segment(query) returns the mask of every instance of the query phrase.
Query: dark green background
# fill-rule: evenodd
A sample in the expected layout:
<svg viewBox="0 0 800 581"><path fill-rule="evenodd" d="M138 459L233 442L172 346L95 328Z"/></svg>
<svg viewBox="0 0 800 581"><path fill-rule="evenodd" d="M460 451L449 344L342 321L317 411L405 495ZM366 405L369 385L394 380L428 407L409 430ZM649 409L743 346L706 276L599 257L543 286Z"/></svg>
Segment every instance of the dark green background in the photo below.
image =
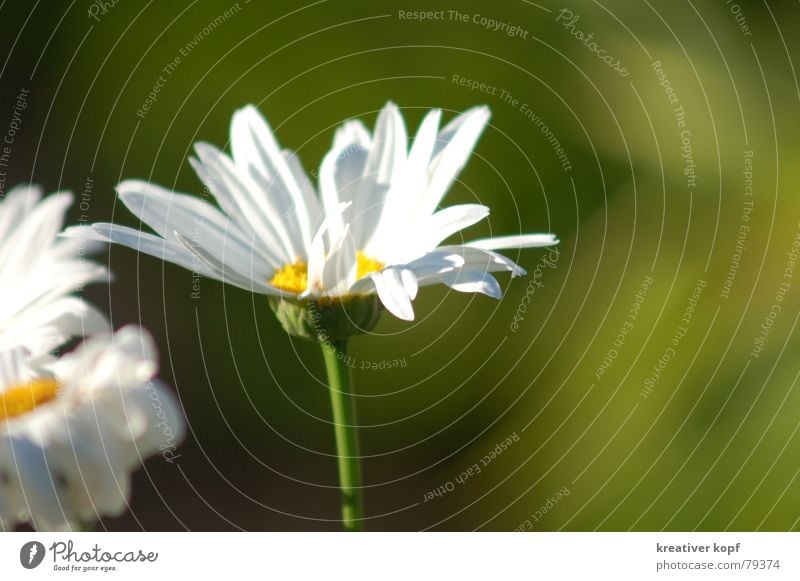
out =
<svg viewBox="0 0 800 581"><path fill-rule="evenodd" d="M490 106L493 120L446 203L480 201L492 207L491 219L469 233L554 231L562 241L557 269L546 269L517 333L509 328L529 281L502 279L503 301L426 288L415 303L417 321L410 325L385 315L375 336L352 341L357 361L406 360L403 369L355 371L370 530L512 530L528 522L533 530L776 530L797 529L800 515L796 320L800 279L794 281L759 359L750 359L751 345L772 305L800 219L798 188L799 105L796 2L737 2L753 34L744 36L725 1L569 2L577 25L631 71L625 79L610 69L555 20L560 4L517 1L438 3L416 2L246 2L183 58L144 120L136 114L167 63L233 2L120 2L93 20L87 14L91 3L11 1L2 4L0 132L4 132L20 88L30 88L30 104L13 147L10 183L34 180L50 190L71 189L79 195L89 177L93 183L88 212L73 209L71 220L138 222L115 200L113 187L121 178L140 178L201 195L202 186L185 160L198 139L227 147L229 119L236 108L254 102L271 122L282 145L298 151L308 171L318 167L339 122L357 116L371 124L387 99L401 106L412 135L427 108L441 107L449 117L478 103ZM111 287L88 289L85 296L109 309L116 327L138 321L154 333L162 353L162 377L178 391L192 429L175 465L155 457L137 474L130 513L103 521L108 529L337 530L338 504L332 430L318 347L287 338L262 298L203 279L199 299L192 299L191 273L117 246L102 255L117 275ZM573 170L565 172L542 133L507 101L453 84L454 74L504 89L543 117L568 154ZM699 177L691 193L682 172L680 131L650 63L660 60L685 110ZM690 327L650 398L640 397L644 381L669 343L698 278L708 282ZM729 299L719 297L735 248L743 201L745 149L754 151L752 223ZM515 24L528 31L527 38L513 38L471 22L400 20L398 10L456 9ZM626 343L603 378L594 378L647 274L655 279ZM424 503L425 494L466 471L512 432L520 439L453 491ZM545 252L528 250L508 253L532 272ZM532 516L565 486L569 493L536 519Z"/></svg>

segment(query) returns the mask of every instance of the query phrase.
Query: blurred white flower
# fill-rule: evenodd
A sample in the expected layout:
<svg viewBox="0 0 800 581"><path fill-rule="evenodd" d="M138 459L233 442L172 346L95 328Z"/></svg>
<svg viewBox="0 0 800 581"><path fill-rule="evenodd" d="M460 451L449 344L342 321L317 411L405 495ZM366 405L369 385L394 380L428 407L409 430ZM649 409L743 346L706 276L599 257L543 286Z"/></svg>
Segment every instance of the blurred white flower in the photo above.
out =
<svg viewBox="0 0 800 581"><path fill-rule="evenodd" d="M338 297L375 291L386 308L400 319L413 320L412 302L420 286L440 282L458 291L482 293L499 299L502 290L491 272L508 271L514 276L524 274L523 268L493 250L554 245L558 240L551 234L517 235L440 246L444 240L488 216L490 208L476 203L438 209L442 199L468 159L489 118L488 107L478 107L461 114L440 130L441 110L432 110L426 115L409 150L405 124L397 107L389 102L381 112L373 135L358 121L348 121L336 132L333 146L322 162L319 177L319 199L295 155L279 146L267 122L252 105L234 113L231 130L232 158L209 144L198 143L192 165L218 203L221 209L191 196L175 193L143 181L124 181L116 188L123 203L158 235L106 223L68 229L68 236L119 243L253 292L291 298Z"/></svg>
<svg viewBox="0 0 800 581"><path fill-rule="evenodd" d="M41 367L33 366L21 348L0 353L0 529L9 529L22 522L29 522L40 531L74 529L81 523L94 521L103 515L119 515L127 506L131 473L148 457L162 451L167 460L174 457L171 453L184 436L185 427L183 417L171 393L154 377L157 371L157 355L151 337L139 327L128 326L115 333L94 336L58 359L52 358Z"/></svg>
<svg viewBox="0 0 800 581"><path fill-rule="evenodd" d="M0 201L0 290L0 351L23 346L32 356L44 354L74 337L108 330L107 320L101 313L84 301L70 294L89 283L107 281L110 275L104 267L83 258L96 244L88 244L84 241L56 238L62 227L66 211L72 202L71 194L64 192L54 194L42 199L42 190L34 186L17 186Z"/></svg>

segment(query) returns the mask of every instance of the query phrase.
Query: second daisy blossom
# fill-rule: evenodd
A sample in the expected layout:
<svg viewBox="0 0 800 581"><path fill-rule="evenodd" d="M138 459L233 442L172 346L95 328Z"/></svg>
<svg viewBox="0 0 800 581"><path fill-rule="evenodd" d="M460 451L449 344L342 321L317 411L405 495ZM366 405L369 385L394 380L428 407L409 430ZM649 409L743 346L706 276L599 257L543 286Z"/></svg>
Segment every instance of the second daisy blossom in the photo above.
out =
<svg viewBox="0 0 800 581"><path fill-rule="evenodd" d="M158 357L148 332L130 325L114 333L94 336L69 353L42 366L33 364L21 348L0 352L0 529L12 528L18 523L29 522L38 530L69 530L104 516L117 516L126 509L129 496L131 474L149 456L175 448L185 434L184 420L172 395L155 377Z"/></svg>
<svg viewBox="0 0 800 581"><path fill-rule="evenodd" d="M347 121L335 134L333 145L320 166L318 195L294 154L280 148L268 124L252 105L235 112L231 127L231 157L209 144L198 143L191 164L220 207L140 180L123 181L117 188L122 202L157 234L106 223L68 229L68 236L119 243L252 292L297 300L341 297L375 293L386 308L400 319L414 320L412 304L420 286L441 283L457 291L482 293L498 299L502 291L492 273L506 271L516 276L526 272L495 249L550 246L558 242L553 234L531 234L484 239L460 244L442 244L445 239L489 216L489 208L479 204L462 204L439 209L441 201L467 161L490 116L487 107L477 107L462 114L440 129L441 111L432 109L425 117L409 149L406 126L397 107L389 102L380 114L373 134L360 121Z"/></svg>

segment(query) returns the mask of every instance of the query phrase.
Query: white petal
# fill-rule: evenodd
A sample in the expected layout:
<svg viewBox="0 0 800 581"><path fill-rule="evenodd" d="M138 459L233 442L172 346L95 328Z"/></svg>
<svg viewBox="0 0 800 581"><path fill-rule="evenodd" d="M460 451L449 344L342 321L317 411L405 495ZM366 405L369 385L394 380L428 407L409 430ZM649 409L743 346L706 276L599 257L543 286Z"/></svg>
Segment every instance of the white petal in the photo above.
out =
<svg viewBox="0 0 800 581"><path fill-rule="evenodd" d="M403 170L406 159L406 152L408 147L406 130L404 121L396 105L389 101L379 115L369 157L367 161L366 175L376 175L376 181L380 184L388 184Z"/></svg>
<svg viewBox="0 0 800 581"><path fill-rule="evenodd" d="M350 202L338 204L326 212L326 216L322 223L319 227L312 241L308 254L307 273L308 285L306 290L300 296L305 297L320 293L323 277L323 271L326 260L326 251L325 238L328 233L331 222L341 223L341 214L349 207ZM342 240L341 233L338 240Z"/></svg>
<svg viewBox="0 0 800 581"><path fill-rule="evenodd" d="M30 185L24 186L16 186L9 191L7 193L0 204L0 239L4 240L8 240L16 227L22 223L26 215L31 212L38 203L43 193L41 187Z"/></svg>
<svg viewBox="0 0 800 581"><path fill-rule="evenodd" d="M359 248L363 230L368 221L366 213L370 212L371 199L375 194L374 190L377 177L375 172L370 174L368 169L369 157L372 153L372 140L363 125L357 121L349 121L336 130L332 148L323 159L320 169L320 191L327 214L331 214L339 203L346 202L350 203L350 209L340 222L333 219L330 224L330 240L338 239L341 235L345 222L350 222L353 235ZM388 186L382 185L383 190Z"/></svg>
<svg viewBox="0 0 800 581"><path fill-rule="evenodd" d="M282 154L303 194L304 199L308 214L308 222L311 228L311 233L315 232L322 219L321 211L321 207L314 187L302 165L299 158L296 153L287 149L283 149Z"/></svg>
<svg viewBox="0 0 800 581"><path fill-rule="evenodd" d="M355 280L357 271L357 259L356 250L353 239L350 233L349 225L346 225L341 239L333 245L323 266L321 284L326 294L335 296L346 293Z"/></svg>
<svg viewBox="0 0 800 581"><path fill-rule="evenodd" d="M231 194L220 182L219 178L200 159L190 156L189 162L200 180L203 182L207 191L213 196L223 213L235 221L242 231L250 234L253 230L253 228L240 209L236 199ZM195 151L200 147L212 147L205 144L195 144Z"/></svg>
<svg viewBox="0 0 800 581"><path fill-rule="evenodd" d="M468 246L490 250L505 249L516 249L551 246L560 243L554 234L528 234L526 235L513 235L482 239L465 243Z"/></svg>
<svg viewBox="0 0 800 581"><path fill-rule="evenodd" d="M247 239L235 222L211 205L193 196L173 192L150 183L137 180L127 180L116 186L119 196L132 213L167 240L172 239L172 231L178 231L186 238L202 244L220 259L224 261L226 248L231 248L230 252L252 255L255 262L278 266L277 257L274 253L263 253Z"/></svg>
<svg viewBox="0 0 800 581"><path fill-rule="evenodd" d="M407 294L412 301L416 298L419 286L418 280L415 273L410 269L405 268L400 270L401 279L405 290Z"/></svg>
<svg viewBox="0 0 800 581"><path fill-rule="evenodd" d="M408 156L408 170L423 175L426 173L437 141L437 134L439 125L441 118L441 110L437 109L433 109L424 118L416 135Z"/></svg>
<svg viewBox="0 0 800 581"><path fill-rule="evenodd" d="M450 236L480 221L489 215L489 208L483 205L475 204L463 204L449 207L437 212L431 217L427 226L426 241L426 251L431 249Z"/></svg>
<svg viewBox="0 0 800 581"><path fill-rule="evenodd" d="M410 251L417 254L430 249L426 241L421 241L420 247L412 249L405 245L402 252L396 243L397 239L410 230L416 232L419 225L416 215L416 208L427 187L428 181L428 167L437 136L437 132L441 114L441 110L432 110L425 117L416 135L407 160L402 169L393 177L391 185L385 194L380 210L379 223L370 236L365 236L361 246L368 254L385 257L389 262L404 261Z"/></svg>
<svg viewBox="0 0 800 581"><path fill-rule="evenodd" d="M350 202L353 209L352 215L361 214L361 198L360 194L363 188L363 180L367 179L370 184L374 183L374 178L367 175L366 168L372 145L371 137L361 123L356 121L349 121L336 130L332 151L336 152L332 167L335 187L335 194L334 199L339 202Z"/></svg>
<svg viewBox="0 0 800 581"><path fill-rule="evenodd" d="M325 235L327 231L328 220L326 219L317 231L313 239L308 253L307 274L307 288L299 296L306 297L315 293L315 289L321 284L322 276L322 272L325 262Z"/></svg>
<svg viewBox="0 0 800 581"><path fill-rule="evenodd" d="M461 253L448 250L437 249L422 256L404 265L413 271L418 278L438 273L451 271L461 267L466 263Z"/></svg>
<svg viewBox="0 0 800 581"><path fill-rule="evenodd" d="M342 151L341 145L332 149L326 154L320 168L319 181L320 191L325 209L325 221L328 223L326 229L329 233L329 239L333 240L341 238L344 227L344 222L340 212L336 211L341 202L336 177L336 167L337 161Z"/></svg>
<svg viewBox="0 0 800 581"><path fill-rule="evenodd" d="M118 398L119 391L135 388L148 382L155 376L158 370L158 357L155 345L149 333L137 325L127 325L115 333L97 334L80 344L71 352L52 362L47 367L64 385L71 386L86 395L112 387Z"/></svg>
<svg viewBox="0 0 800 581"><path fill-rule="evenodd" d="M31 374L27 364L27 355L23 347L18 346L6 350L0 351L0 393L10 387L29 381Z"/></svg>
<svg viewBox="0 0 800 581"><path fill-rule="evenodd" d="M476 143L487 123L490 115L488 108L484 107L479 107L464 113L457 119L446 127L439 136L439 141L443 146L437 145L429 171L431 176L429 185L417 208L417 216L425 216L433 213L457 176L468 160Z"/></svg>
<svg viewBox="0 0 800 581"><path fill-rule="evenodd" d="M13 453L16 463L21 488L24 492L25 501L34 527L40 530L63 530L68 526L58 493L53 482L48 466L45 450L42 446L40 441L34 443L26 437L13 440L12 447Z"/></svg>
<svg viewBox="0 0 800 581"><path fill-rule="evenodd" d="M83 507L91 517L96 518L91 512L114 516L121 514L126 509L130 486L128 472L132 467L130 447L123 445L113 434L126 426L127 420L124 409L120 409L122 404L119 388L111 382L106 388L115 396L113 401L104 401L99 397L92 407L83 408L83 417L74 418L69 428L70 440L64 444L74 448L73 452L78 465L72 469L81 473L81 482L73 485L72 489L80 487L90 496L92 507Z"/></svg>
<svg viewBox="0 0 800 581"><path fill-rule="evenodd" d="M283 214L286 221L296 227L292 228L303 242L303 247L307 249L310 244L312 232L311 211L308 192L304 192L286 161L269 125L255 107L249 106L235 112L231 126L231 140L233 155L237 165L246 172L247 165L253 167L267 183L268 187L263 192L267 202L274 205L279 214ZM287 210L292 210L288 215Z"/></svg>
<svg viewBox="0 0 800 581"><path fill-rule="evenodd" d="M108 271L103 267L87 260L54 260L50 257L45 257L27 267L26 272L10 276L0 284L3 289L3 299L0 303L0 330L5 329L9 326L20 326L19 317L23 317L30 311L46 307L49 303L81 289L84 285L94 282L107 282L110 278Z"/></svg>
<svg viewBox="0 0 800 581"><path fill-rule="evenodd" d="M131 431L119 435L130 439L135 438L133 442L141 455L148 455L159 450L159 446L171 444L175 445L184 439L186 430L184 416L178 402L170 390L157 380L149 384L147 390L137 389L129 392L125 408L135 409L143 418L144 430L138 433ZM153 424L163 422L162 429L152 429ZM161 416L160 420L155 419L156 413ZM156 400L158 411L153 407ZM168 426L167 430L163 429Z"/></svg>
<svg viewBox="0 0 800 581"><path fill-rule="evenodd" d="M97 514L112 514L119 511L120 497L119 488L113 472L108 465L113 443L102 437L95 424L104 424L104 414L100 414L85 421L84 417L70 417L68 432L55 442L51 442L50 464L51 470L59 472L67 488L62 494L66 499L70 514L77 520L91 521L97 518ZM109 501L109 494L114 499Z"/></svg>
<svg viewBox="0 0 800 581"><path fill-rule="evenodd" d="M252 268L248 269L244 260L230 260L224 263L202 246L193 244L190 240L185 239L181 234L175 232L174 234L180 243L202 263L211 274L215 278L226 284L231 284L247 291L263 294L281 296L285 293L262 281L268 279L267 275L262 278L253 272Z"/></svg>
<svg viewBox="0 0 800 581"><path fill-rule="evenodd" d="M290 206L277 206L276 200L268 199L262 190L253 180L251 176L239 171L230 158L211 145L198 143L195 148L202 163L207 187L216 193L218 198L230 199L237 208L239 216L253 228L257 240L263 241L265 250L279 256L279 262L283 264L294 261L298 256L304 257L306 247L298 231L290 227L285 217L291 210Z"/></svg>
<svg viewBox="0 0 800 581"><path fill-rule="evenodd" d="M229 222L219 211L207 204L189 196L182 196L156 188L148 189L143 182L138 183L124 182L128 186L120 185L120 195L131 211L147 223L167 240L178 241L173 233L178 232L184 240L190 241L193 254L199 254L195 251L199 246L206 253L214 257L216 262L227 265L238 273L249 273L250 278L265 280L280 264L276 255L266 256L245 240L243 235L235 224Z"/></svg>
<svg viewBox="0 0 800 581"><path fill-rule="evenodd" d="M379 115L371 147L358 192L359 205L352 210L351 215L355 221L354 236L357 247L363 249L369 247L373 238L384 234L383 228L398 217L393 213L396 208L390 201L405 189L404 184L407 177L407 160L408 138L403 118L395 104L388 102Z"/></svg>
<svg viewBox="0 0 800 581"><path fill-rule="evenodd" d="M16 272L20 270L25 271L32 265L43 259L49 251L57 234L62 227L66 210L72 202L72 195L64 192L49 196L37 205L18 226L11 237L4 240L0 248L0 274L5 275Z"/></svg>
<svg viewBox="0 0 800 581"><path fill-rule="evenodd" d="M360 149L367 150L371 149L372 143L372 139L369 132L361 121L357 120L349 120L336 130L334 138L334 147L346 146L350 144L355 144Z"/></svg>
<svg viewBox="0 0 800 581"><path fill-rule="evenodd" d="M190 252L176 242L170 242L158 237L132 228L109 223L96 223L90 226L83 226L71 227L63 232L61 236L90 240L99 240L117 243L137 251L178 265L189 270L196 271L208 276L212 275L211 270L207 268Z"/></svg>
<svg viewBox="0 0 800 581"><path fill-rule="evenodd" d="M320 187L327 208L336 201L349 200L354 203L342 222L350 222L356 247L374 255L381 254L397 239L398 228L407 224L413 203L410 192L424 189L427 178L427 162L435 139L439 116L436 110L427 116L420 129L413 151L417 165L425 165L425 171L414 171L407 157L408 139L405 124L397 107L391 101L380 112L376 125L375 133L371 141L360 123L348 122L337 132L334 147L322 165ZM338 236L341 226L336 226L330 231L334 237Z"/></svg>
<svg viewBox="0 0 800 581"><path fill-rule="evenodd" d="M477 117L484 118L484 121L488 121L490 113L486 106L477 106L461 113L452 120L440 131L432 154L433 158L437 158L451 143L456 136L461 132L464 125L470 121Z"/></svg>
<svg viewBox="0 0 800 581"><path fill-rule="evenodd" d="M498 299L502 297L502 291L498 282L491 274L478 271L464 271L460 270L455 272L442 274L438 277L441 282L456 291L467 293L480 293Z"/></svg>
<svg viewBox="0 0 800 581"><path fill-rule="evenodd" d="M62 237L63 231L51 247L50 256L51 260L74 260L76 256L81 261L86 255L94 254L105 248L103 241L95 241L76 239L70 239Z"/></svg>
<svg viewBox="0 0 800 581"><path fill-rule="evenodd" d="M32 355L38 355L51 349L74 337L82 336L104 331L108 329L108 323L104 315L95 307L76 297L66 296L53 301L39 308L27 310L16 317L13 329L5 331L0 338L0 345L7 346L15 342L26 347Z"/></svg>
<svg viewBox="0 0 800 581"><path fill-rule="evenodd" d="M379 297L384 306L393 314L397 317L403 320L410 321L414 320L414 314L412 304L401 279L401 275L397 269L387 268L380 272L372 273L369 276L374 283Z"/></svg>
<svg viewBox="0 0 800 581"><path fill-rule="evenodd" d="M443 246L436 249L437 253L449 254L458 256L463 259L463 268L470 270L474 270L488 272L509 271L512 273L512 277L525 275L526 271L511 260L504 256L487 249L479 248L463 245L453 245L451 246Z"/></svg>

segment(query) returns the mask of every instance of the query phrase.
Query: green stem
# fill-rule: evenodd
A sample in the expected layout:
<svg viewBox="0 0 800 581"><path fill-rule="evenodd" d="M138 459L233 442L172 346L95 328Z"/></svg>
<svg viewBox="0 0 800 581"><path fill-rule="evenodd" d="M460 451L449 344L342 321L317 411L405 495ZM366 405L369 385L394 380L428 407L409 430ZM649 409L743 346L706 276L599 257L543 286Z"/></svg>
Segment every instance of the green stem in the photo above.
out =
<svg viewBox="0 0 800 581"><path fill-rule="evenodd" d="M356 428L354 403L352 395L350 370L347 364L347 340L322 343L322 348L328 379L333 415L336 443L339 480L342 498L342 516L344 531L363 531L363 512L361 491L360 466Z"/></svg>

